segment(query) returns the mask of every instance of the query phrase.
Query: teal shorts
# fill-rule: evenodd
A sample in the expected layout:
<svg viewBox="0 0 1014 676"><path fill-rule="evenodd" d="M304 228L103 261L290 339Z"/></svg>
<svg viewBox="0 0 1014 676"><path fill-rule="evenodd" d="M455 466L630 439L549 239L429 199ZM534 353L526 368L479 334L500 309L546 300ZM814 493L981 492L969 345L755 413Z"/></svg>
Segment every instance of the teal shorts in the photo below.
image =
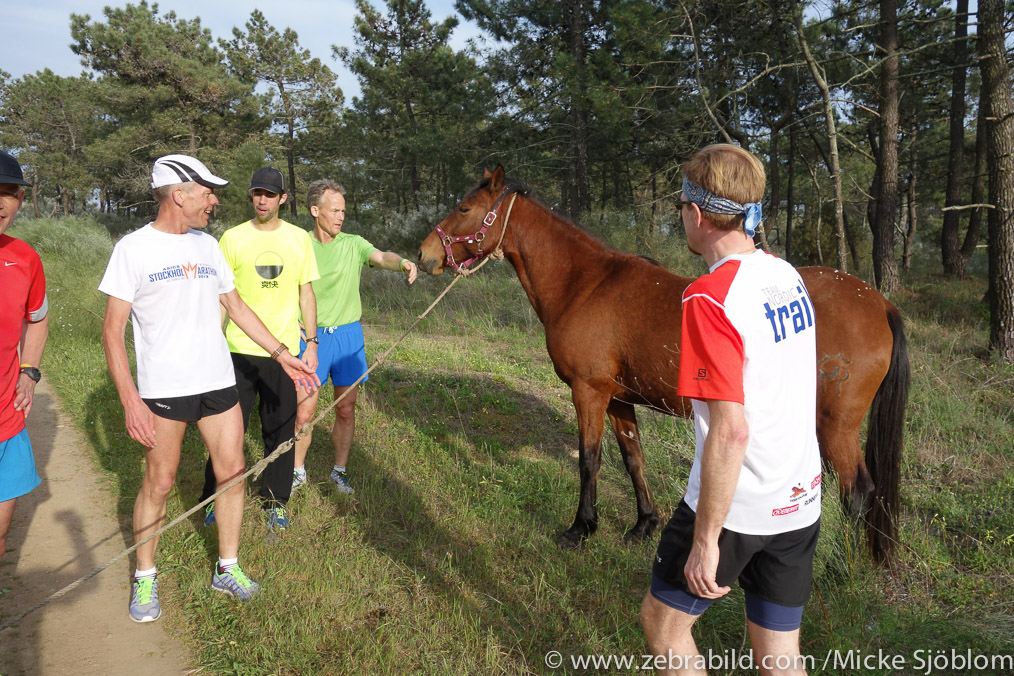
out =
<svg viewBox="0 0 1014 676"><path fill-rule="evenodd" d="M22 429L22 431L9 439L0 443L0 502L17 498L28 493L40 484L41 480L37 473L27 429Z"/></svg>

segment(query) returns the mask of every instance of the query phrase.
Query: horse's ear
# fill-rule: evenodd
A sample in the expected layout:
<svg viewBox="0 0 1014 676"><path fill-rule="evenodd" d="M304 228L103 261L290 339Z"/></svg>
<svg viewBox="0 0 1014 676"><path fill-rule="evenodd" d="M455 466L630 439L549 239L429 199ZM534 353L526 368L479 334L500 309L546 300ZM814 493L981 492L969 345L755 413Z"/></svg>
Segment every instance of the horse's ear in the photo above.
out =
<svg viewBox="0 0 1014 676"><path fill-rule="evenodd" d="M503 187L505 177L505 173L502 165L498 164L490 176L489 191L495 195L499 193Z"/></svg>
<svg viewBox="0 0 1014 676"><path fill-rule="evenodd" d="M490 178L492 174L490 173L488 169L484 169L484 172L483 179L488 179Z"/></svg>

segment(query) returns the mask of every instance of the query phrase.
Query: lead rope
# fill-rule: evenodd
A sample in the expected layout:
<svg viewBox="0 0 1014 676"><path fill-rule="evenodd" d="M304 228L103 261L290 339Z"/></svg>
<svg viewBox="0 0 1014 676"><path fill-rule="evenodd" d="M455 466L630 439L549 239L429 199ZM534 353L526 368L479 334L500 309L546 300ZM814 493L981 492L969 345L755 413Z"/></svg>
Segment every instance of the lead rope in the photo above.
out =
<svg viewBox="0 0 1014 676"><path fill-rule="evenodd" d="M391 346L373 362L371 366L330 405L326 407L314 418L302 426L293 437L279 445L273 452L256 463L243 474L232 479L211 496L197 504L155 532L150 534L101 565L0 625L0 632L19 622L32 613L65 595L129 554L145 543L169 530L184 521L231 488L251 475L257 479L267 466L282 454L291 449L295 442L310 432L319 421L348 395L352 388L361 382L378 366L384 363L389 354L404 341L407 336L436 306L459 280L472 274L478 270L491 258L499 260L503 258L503 253L500 247L505 235L510 215L517 193L514 193L505 216L501 236L496 248L492 251L472 270L459 272L423 313L418 316L415 320Z"/></svg>

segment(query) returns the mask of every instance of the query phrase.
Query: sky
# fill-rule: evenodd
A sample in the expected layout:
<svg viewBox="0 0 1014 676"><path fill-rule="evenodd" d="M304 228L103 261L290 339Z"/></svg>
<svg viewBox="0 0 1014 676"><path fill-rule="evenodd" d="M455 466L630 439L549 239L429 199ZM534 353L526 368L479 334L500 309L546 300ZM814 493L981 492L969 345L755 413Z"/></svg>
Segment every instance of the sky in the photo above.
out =
<svg viewBox="0 0 1014 676"><path fill-rule="evenodd" d="M157 3L160 16L174 10L179 18L200 18L202 26L210 29L215 39L232 39L232 27L243 27L253 9L259 9L280 33L288 26L297 32L300 45L338 74L340 86L349 102L360 90L353 75L332 57L331 45L354 47L353 36L354 0L287 0L281 3L250 2L246 0L217 1L213 0L167 0ZM40 2L14 1L4 10L5 36L0 42L0 69L18 77L48 68L61 76L78 76L83 70L78 56L71 52L70 13L89 14L93 21L104 21L103 7L110 6L122 7L129 3L124 0L46 0ZM452 48L462 49L469 38L476 37L481 33L475 25L461 20L450 40ZM426 4L435 22L455 13L452 0L428 0ZM372 0L374 6L383 7L383 0Z"/></svg>

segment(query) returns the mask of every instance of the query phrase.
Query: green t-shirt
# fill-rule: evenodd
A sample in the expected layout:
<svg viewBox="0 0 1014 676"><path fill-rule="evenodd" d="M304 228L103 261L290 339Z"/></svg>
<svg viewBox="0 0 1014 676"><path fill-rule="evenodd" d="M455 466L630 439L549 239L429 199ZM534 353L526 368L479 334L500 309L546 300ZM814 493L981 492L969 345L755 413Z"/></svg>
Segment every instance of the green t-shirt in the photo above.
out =
<svg viewBox="0 0 1014 676"><path fill-rule="evenodd" d="M299 286L318 280L319 276L309 234L305 230L284 221L278 229L271 231L257 230L250 221L226 230L219 242L224 256L235 276L235 286L241 298L257 315L274 336L287 345L292 353L298 352L299 338ZM225 330L230 352L255 356L270 356L267 352L255 343L234 323L230 322Z"/></svg>
<svg viewBox="0 0 1014 676"><path fill-rule="evenodd" d="M341 233L329 243L323 244L310 237L318 268L321 272L320 278L312 283L317 302L317 325L323 327L339 326L358 321L363 314L359 286L361 268L378 249L361 236L348 233Z"/></svg>

